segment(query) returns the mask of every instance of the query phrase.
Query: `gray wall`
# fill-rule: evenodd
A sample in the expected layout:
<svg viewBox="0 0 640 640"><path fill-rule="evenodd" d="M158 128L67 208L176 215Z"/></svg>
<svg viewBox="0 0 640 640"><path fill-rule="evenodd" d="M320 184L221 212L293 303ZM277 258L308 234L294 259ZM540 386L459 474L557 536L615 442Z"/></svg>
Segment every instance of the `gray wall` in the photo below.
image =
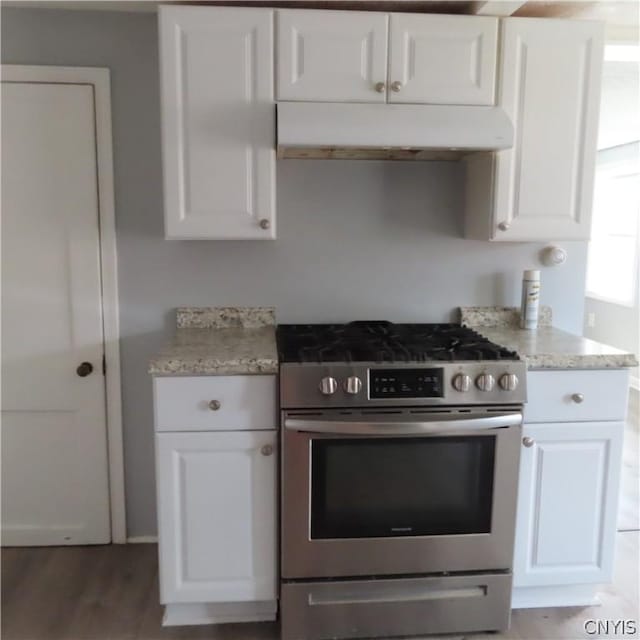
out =
<svg viewBox="0 0 640 640"><path fill-rule="evenodd" d="M2 9L2 61L7 63L110 67L112 74L113 121L121 318L127 508L129 535L153 534L155 530L151 384L145 369L149 358L172 332L173 308L179 305L275 305L279 321L338 321L356 319L386 319L400 321L448 321L459 305L518 304L521 270L536 266L540 244L476 242L462 238L462 166L454 163L417 163L313 161L281 161L277 168L279 239L274 242L245 242L167 241L163 240L156 25L154 15L21 9ZM580 333L582 328L586 243L563 243L569 254L567 265L542 271L542 302L553 306L557 326Z"/></svg>

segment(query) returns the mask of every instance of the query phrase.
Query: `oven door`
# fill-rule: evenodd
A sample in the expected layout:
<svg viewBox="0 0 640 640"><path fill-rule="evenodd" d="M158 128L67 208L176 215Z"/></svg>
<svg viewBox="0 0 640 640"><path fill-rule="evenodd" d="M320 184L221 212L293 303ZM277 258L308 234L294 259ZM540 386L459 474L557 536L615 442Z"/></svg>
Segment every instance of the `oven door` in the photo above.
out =
<svg viewBox="0 0 640 640"><path fill-rule="evenodd" d="M518 410L502 411L475 409L470 414L457 411L417 411L408 409L390 413L362 411L282 412L282 577L288 579L511 569L512 563L522 413Z"/></svg>

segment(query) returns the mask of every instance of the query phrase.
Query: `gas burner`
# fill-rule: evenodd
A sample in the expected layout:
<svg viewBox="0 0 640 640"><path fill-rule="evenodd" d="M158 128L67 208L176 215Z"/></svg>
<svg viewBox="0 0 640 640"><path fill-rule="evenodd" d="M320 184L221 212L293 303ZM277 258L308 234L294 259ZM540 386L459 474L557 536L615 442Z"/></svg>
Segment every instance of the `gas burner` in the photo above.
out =
<svg viewBox="0 0 640 640"><path fill-rule="evenodd" d="M433 324L395 324L384 321L360 321L346 324L279 325L277 331L278 350L281 362L311 363L355 363L359 362L400 363L441 361L446 362L500 360L520 360L517 354L491 342L470 328L451 323Z"/></svg>

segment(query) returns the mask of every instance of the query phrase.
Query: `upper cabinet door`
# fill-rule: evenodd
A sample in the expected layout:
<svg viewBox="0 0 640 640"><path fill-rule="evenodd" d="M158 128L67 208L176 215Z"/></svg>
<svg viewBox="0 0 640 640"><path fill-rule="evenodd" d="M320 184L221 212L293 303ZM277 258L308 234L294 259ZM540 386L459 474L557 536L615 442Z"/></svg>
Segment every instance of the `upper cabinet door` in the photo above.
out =
<svg viewBox="0 0 640 640"><path fill-rule="evenodd" d="M390 25L389 80L388 102L475 105L495 105L495 88L498 24L498 19L489 17L437 15L392 14Z"/></svg>
<svg viewBox="0 0 640 640"><path fill-rule="evenodd" d="M372 102L385 102L386 92L388 14L372 12L318 11L310 10L283 10L277 12L278 34L278 47L277 96L279 101Z"/></svg>
<svg viewBox="0 0 640 640"><path fill-rule="evenodd" d="M603 48L603 29L599 22L517 18L504 20L503 29L501 83L498 100L512 120L516 134L514 148L497 153L495 202L491 238L498 240L589 239L594 177Z"/></svg>
<svg viewBox="0 0 640 640"><path fill-rule="evenodd" d="M168 238L215 239L275 239L275 110L273 90L273 10L263 9L160 6L160 44L165 205L165 233Z"/></svg>

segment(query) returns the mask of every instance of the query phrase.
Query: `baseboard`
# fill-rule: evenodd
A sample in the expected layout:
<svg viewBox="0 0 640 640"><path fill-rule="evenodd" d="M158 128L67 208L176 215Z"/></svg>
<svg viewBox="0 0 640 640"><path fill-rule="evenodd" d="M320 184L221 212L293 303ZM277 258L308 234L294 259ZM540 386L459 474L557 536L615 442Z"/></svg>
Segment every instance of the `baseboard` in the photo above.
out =
<svg viewBox="0 0 640 640"><path fill-rule="evenodd" d="M162 624L166 626L199 625L271 621L276 620L277 608L277 601L271 601L227 603L174 603L166 604Z"/></svg>
<svg viewBox="0 0 640 640"><path fill-rule="evenodd" d="M158 542L158 536L132 536L127 538L127 544L154 544Z"/></svg>
<svg viewBox="0 0 640 640"><path fill-rule="evenodd" d="M597 585L574 585L535 587L513 587L511 609L517 609L559 607L592 606L601 604L597 594Z"/></svg>

